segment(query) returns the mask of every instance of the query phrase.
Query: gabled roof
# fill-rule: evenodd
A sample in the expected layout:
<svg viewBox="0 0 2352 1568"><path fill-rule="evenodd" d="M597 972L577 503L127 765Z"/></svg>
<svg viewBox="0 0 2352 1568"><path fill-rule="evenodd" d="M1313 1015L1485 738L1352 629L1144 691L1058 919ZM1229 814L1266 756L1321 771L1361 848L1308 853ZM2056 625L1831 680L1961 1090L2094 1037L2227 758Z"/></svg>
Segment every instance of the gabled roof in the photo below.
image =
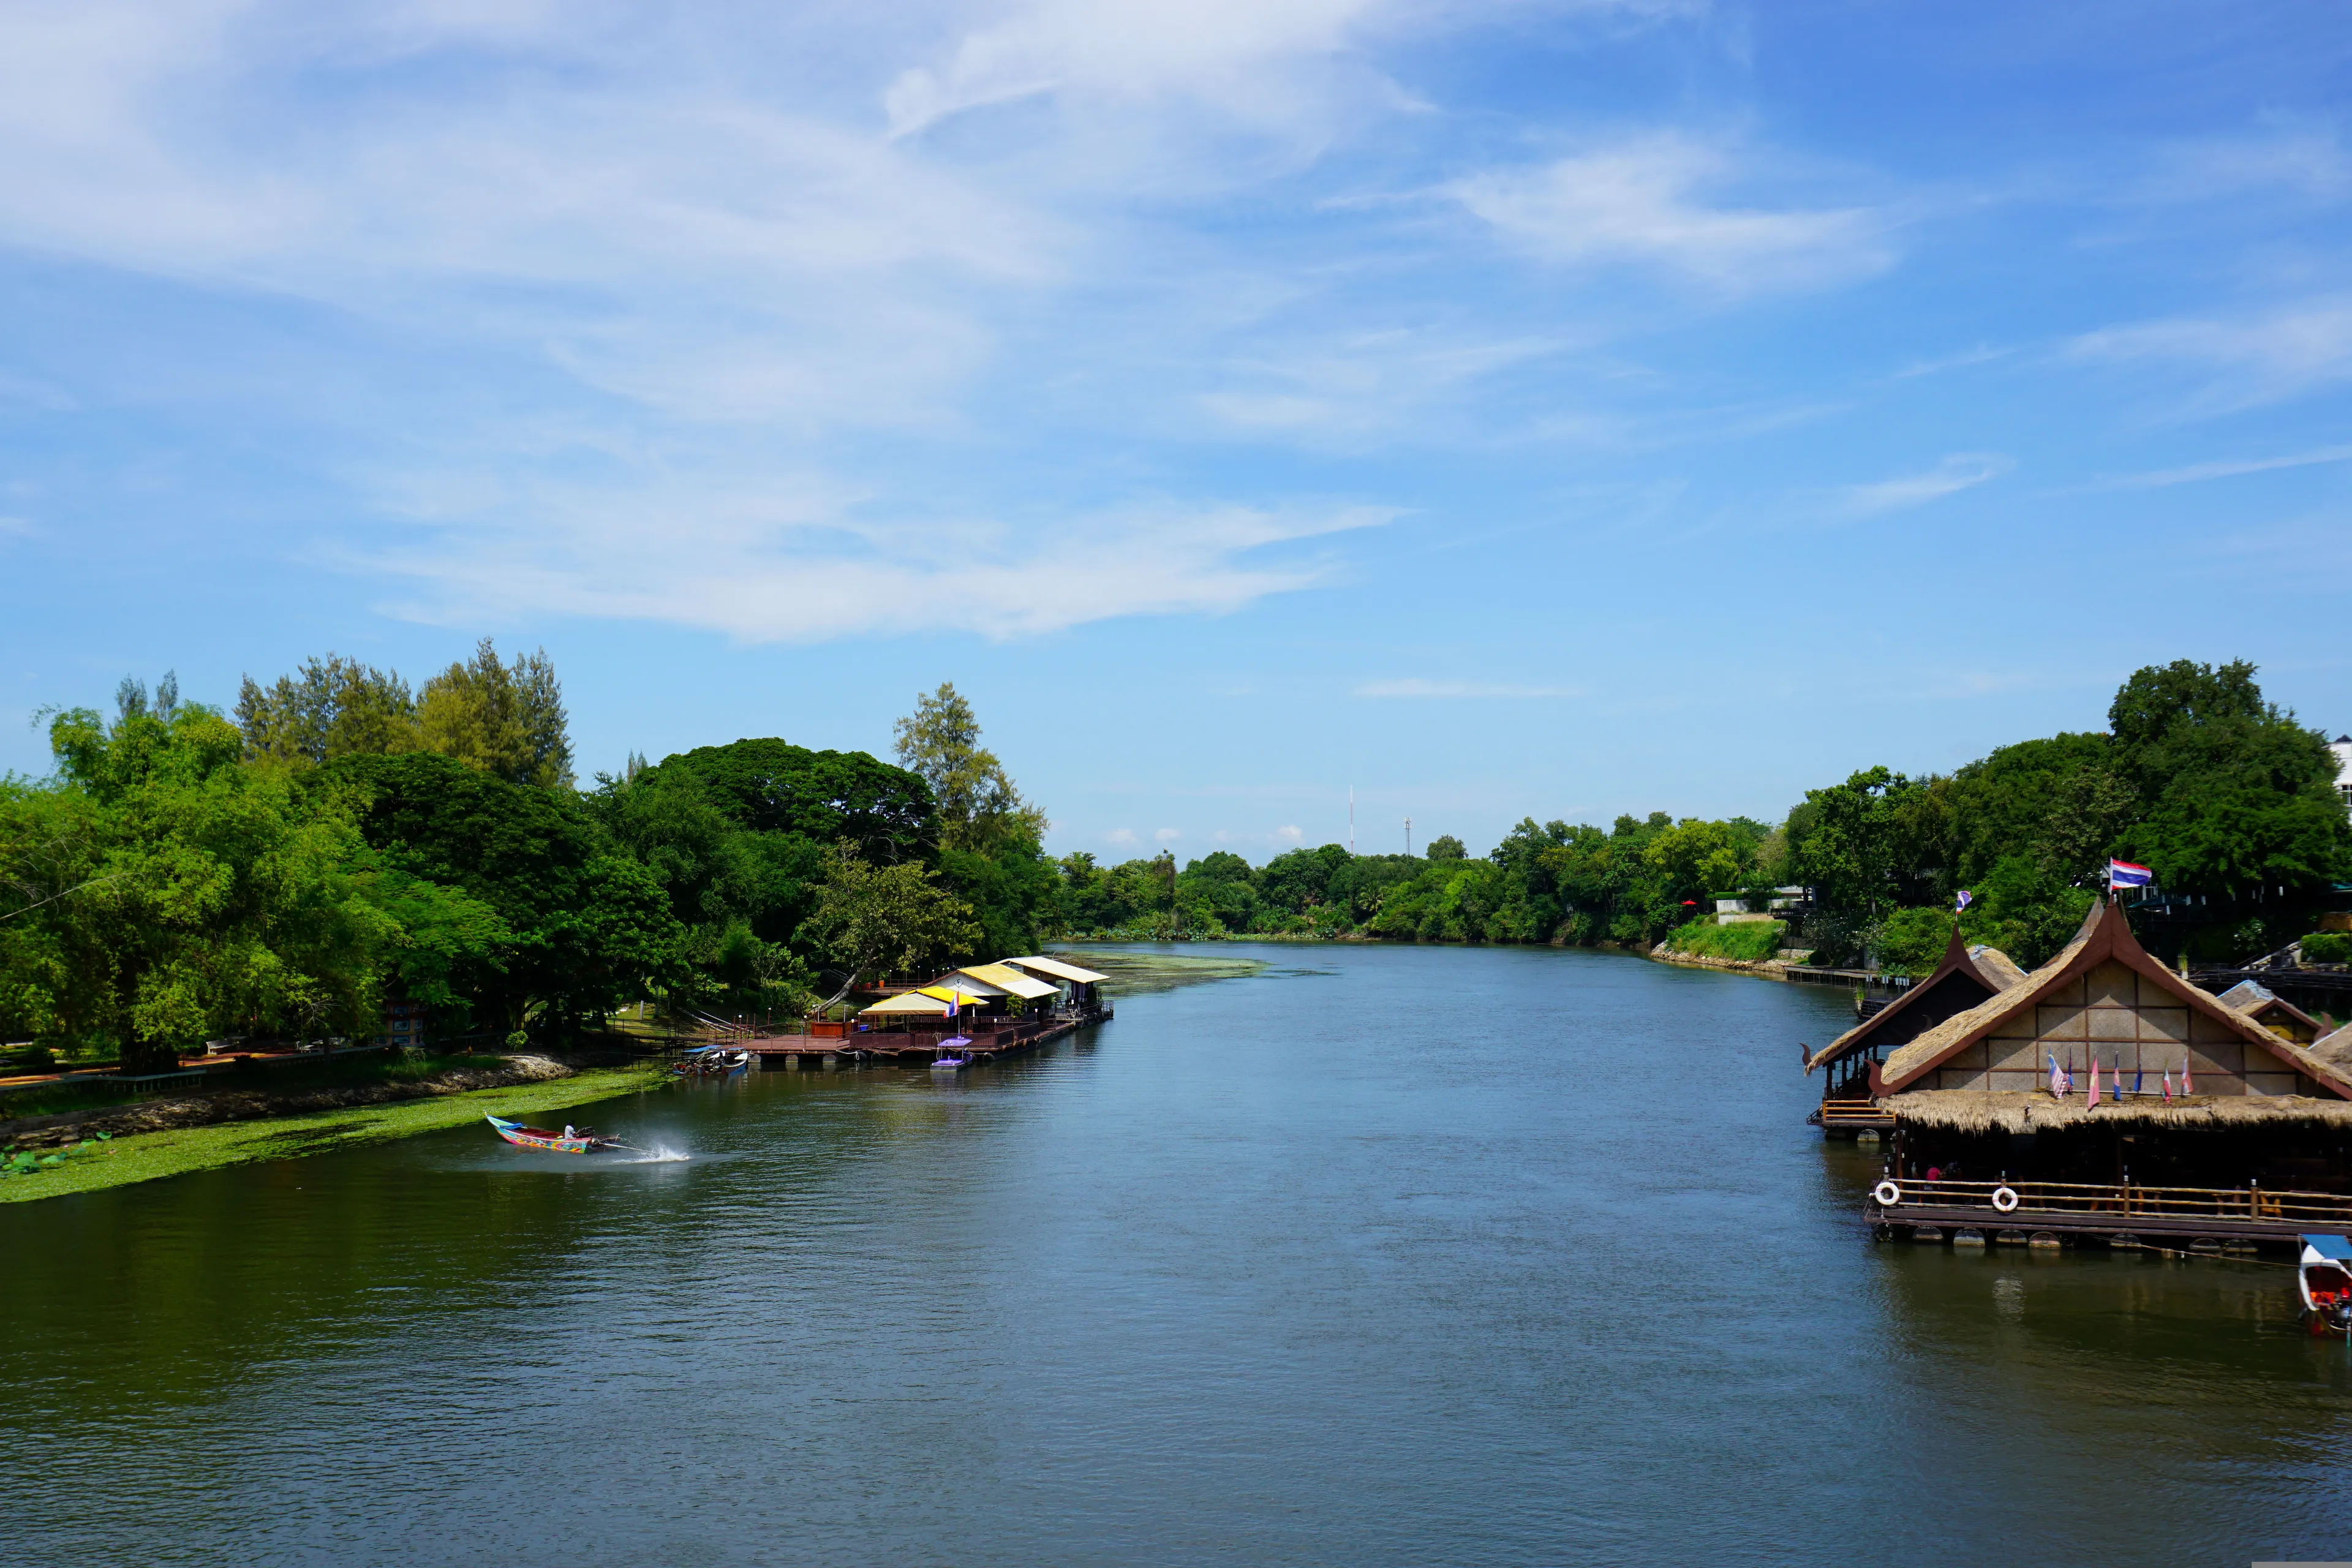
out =
<svg viewBox="0 0 2352 1568"><path fill-rule="evenodd" d="M2195 1012L2221 1024L2243 1041L2258 1047L2344 1099L2352 1100L2352 1073L2272 1033L2241 1011L2226 1005L2149 956L2138 943L2119 904L2105 900L2095 904L2071 943L2023 982L1937 1026L1895 1052L1873 1076L1873 1096L1897 1093L1953 1056L1988 1036L2009 1018L2036 1005L2042 997L2111 960L2125 965Z"/></svg>
<svg viewBox="0 0 2352 1568"><path fill-rule="evenodd" d="M2352 1024L2348 1024L2315 1041L2304 1049L2338 1072L2352 1076Z"/></svg>
<svg viewBox="0 0 2352 1568"><path fill-rule="evenodd" d="M2252 980L2243 980L2217 995L2217 1000L2267 1026L2275 1018L2283 1016L2295 1020L2316 1035L2322 1031L2319 1023L2291 1003Z"/></svg>
<svg viewBox="0 0 2352 1568"><path fill-rule="evenodd" d="M1965 946L1956 922L1944 956L1928 977L1909 988L1877 1013L1838 1037L1805 1061L1808 1072L1880 1042L1901 1043L1945 1018L2021 982L2024 973L1996 948Z"/></svg>
<svg viewBox="0 0 2352 1568"><path fill-rule="evenodd" d="M1004 963L1055 978L1080 984L1098 983L1109 979L1108 975L1048 958L1034 955L1008 959Z"/></svg>

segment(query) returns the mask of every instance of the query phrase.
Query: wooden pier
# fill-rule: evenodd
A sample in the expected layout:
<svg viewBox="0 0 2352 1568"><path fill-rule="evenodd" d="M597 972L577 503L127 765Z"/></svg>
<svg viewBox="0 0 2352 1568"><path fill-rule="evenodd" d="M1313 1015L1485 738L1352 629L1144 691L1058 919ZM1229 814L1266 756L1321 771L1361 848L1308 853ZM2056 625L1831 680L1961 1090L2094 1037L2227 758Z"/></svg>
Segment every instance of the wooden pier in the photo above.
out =
<svg viewBox="0 0 2352 1568"><path fill-rule="evenodd" d="M1990 1244L2095 1239L2117 1247L2160 1247L2196 1251L2226 1249L2232 1243L2291 1244L2301 1233L2352 1234L2352 1195L2245 1187L2233 1189L2020 1182L2014 1183L1888 1177L1865 1202L1864 1219L1885 1235L1909 1231L1915 1239L1933 1241L1978 1239ZM2000 1207L2003 1194L2014 1206ZM1882 1201L1893 1187L1894 1202Z"/></svg>
<svg viewBox="0 0 2352 1568"><path fill-rule="evenodd" d="M829 1062L874 1062L927 1066L950 1052L985 1062L1037 1047L1110 1018L1114 1009L1106 1005L1076 1013L1058 1013L1036 1018L975 1021L969 1028L861 1029L847 1022L810 1022L803 1033L746 1036L726 1041L728 1048L750 1052L763 1071L818 1067Z"/></svg>

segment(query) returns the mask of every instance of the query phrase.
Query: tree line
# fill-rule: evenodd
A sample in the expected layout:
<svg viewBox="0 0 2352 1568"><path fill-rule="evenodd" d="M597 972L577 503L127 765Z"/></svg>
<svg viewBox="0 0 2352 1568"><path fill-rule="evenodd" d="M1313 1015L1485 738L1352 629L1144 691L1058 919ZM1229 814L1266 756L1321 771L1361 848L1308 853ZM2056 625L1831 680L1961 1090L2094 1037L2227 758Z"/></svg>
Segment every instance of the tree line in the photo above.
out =
<svg viewBox="0 0 2352 1568"><path fill-rule="evenodd" d="M2159 889L2135 914L2157 951L2206 959L2260 952L2302 935L2352 871L2352 841L2326 740L2264 699L2246 663L2145 668L2117 691L2105 731L2021 741L1948 774L1912 777L1878 766L1808 793L1780 822L1622 815L1607 826L1524 820L1482 858L1448 835L1417 857L1300 847L1258 867L1230 852L1101 865L1091 855L1045 856L1044 814L1019 793L951 684L923 696L895 729L895 762L765 738L704 747L576 784L560 682L543 651L502 661L489 642L422 684L331 654L265 687L247 679L231 712L126 679L110 719L85 708L50 712L51 776L0 779L0 1037L146 1067L220 1037L372 1037L387 999L423 1003L440 1034L562 1037L648 996L676 1009L786 1010L842 1000L874 976L1030 951L1048 937L1206 938L1249 935L1646 946L1710 918L1715 899L1806 889L1799 941L1822 960L1924 969L1943 948L1958 891L1973 894L1962 929L2036 964L2073 933L2114 856L2150 866Z"/></svg>
<svg viewBox="0 0 2352 1568"><path fill-rule="evenodd" d="M1423 856L1352 856L1338 845L1288 851L1259 868L1223 851L1178 866L1171 855L1103 868L1083 853L1062 859L1058 930L1108 937L1318 935L1456 942L1653 944L1713 915L1715 900L1739 896L1760 910L1783 886L1804 890L1789 940L1833 965L1867 960L1921 973L1943 952L1959 891L1972 895L1962 931L2035 965L2064 945L2102 886L2110 856L2150 867L2158 886L2134 913L2150 946L2168 956L2221 961L2273 950L2307 932L2352 876L2352 839L2326 738L2262 696L2252 665L2180 662L2137 670L2116 693L2105 731L2021 741L1948 773L1912 777L1879 765L1806 794L1780 823L1622 816L1608 826L1524 820L1484 858L1469 858L1458 838L1439 837Z"/></svg>
<svg viewBox="0 0 2352 1568"><path fill-rule="evenodd" d="M424 1004L438 1035L560 1038L647 996L674 1008L790 1010L839 996L880 973L1033 949L1056 889L1041 814L1014 789L952 685L923 697L898 730L898 763L761 738L702 748L576 785L560 683L543 651L502 661L490 641L415 689L396 674L330 655L266 687L247 679L234 712L182 699L175 679L122 682L110 719L86 708L50 712L51 776L0 778L0 1037L151 1070L212 1038L373 1038L387 1000Z"/></svg>

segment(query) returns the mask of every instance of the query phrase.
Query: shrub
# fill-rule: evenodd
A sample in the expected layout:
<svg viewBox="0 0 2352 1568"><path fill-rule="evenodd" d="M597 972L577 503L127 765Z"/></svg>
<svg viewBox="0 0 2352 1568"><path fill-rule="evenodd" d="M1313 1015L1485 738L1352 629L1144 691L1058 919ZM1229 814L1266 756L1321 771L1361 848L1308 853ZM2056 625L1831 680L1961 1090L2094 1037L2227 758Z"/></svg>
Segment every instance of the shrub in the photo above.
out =
<svg viewBox="0 0 2352 1568"><path fill-rule="evenodd" d="M2306 936L2301 940L2302 957L2305 963L2334 964L2352 963L2352 934L2337 932L2321 932Z"/></svg>
<svg viewBox="0 0 2352 1568"><path fill-rule="evenodd" d="M1667 938L1669 952L1753 962L1774 958L1780 947L1785 928L1783 921L1743 921L1729 925L1717 925L1710 915L1676 929Z"/></svg>

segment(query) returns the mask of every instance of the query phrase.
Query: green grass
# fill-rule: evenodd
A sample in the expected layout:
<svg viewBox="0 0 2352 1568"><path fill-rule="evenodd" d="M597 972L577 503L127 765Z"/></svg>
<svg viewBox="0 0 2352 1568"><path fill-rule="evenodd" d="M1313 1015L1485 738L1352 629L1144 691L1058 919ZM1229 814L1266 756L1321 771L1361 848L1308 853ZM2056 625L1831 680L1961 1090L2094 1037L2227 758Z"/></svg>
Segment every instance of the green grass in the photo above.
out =
<svg viewBox="0 0 2352 1568"><path fill-rule="evenodd" d="M334 1152L476 1122L485 1115L524 1116L577 1106L650 1088L662 1080L663 1064L646 1063L625 1068L584 1071L562 1079L373 1106L341 1108L294 1116L122 1136L77 1146L59 1165L37 1165L32 1173L0 1176L0 1203L27 1201L111 1187L234 1164Z"/></svg>
<svg viewBox="0 0 2352 1568"><path fill-rule="evenodd" d="M1782 942L1785 925L1780 921L1745 921L1730 925L1718 925L1708 916L1676 929L1668 938L1669 952L1732 960L1757 962L1775 958Z"/></svg>

